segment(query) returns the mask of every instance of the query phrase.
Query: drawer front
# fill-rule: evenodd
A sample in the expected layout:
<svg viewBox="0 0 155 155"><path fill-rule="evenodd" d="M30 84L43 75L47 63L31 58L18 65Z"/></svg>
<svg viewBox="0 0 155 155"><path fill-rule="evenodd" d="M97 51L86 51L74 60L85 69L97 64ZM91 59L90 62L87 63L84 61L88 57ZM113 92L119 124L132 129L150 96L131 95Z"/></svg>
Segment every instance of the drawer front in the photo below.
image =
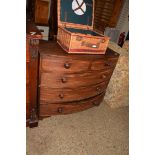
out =
<svg viewBox="0 0 155 155"><path fill-rule="evenodd" d="M116 57L115 59L113 58L109 59L111 58L108 59L95 61L93 61L91 66L91 70L104 70L112 68L114 69L117 62L117 61Z"/></svg>
<svg viewBox="0 0 155 155"><path fill-rule="evenodd" d="M29 63L26 63L26 84L29 84Z"/></svg>
<svg viewBox="0 0 155 155"><path fill-rule="evenodd" d="M103 82L103 83L95 85L96 86L82 87L74 89L54 89L42 87L40 89L40 102L44 101L45 102L52 103L69 102L73 101L77 101L89 98L95 96L104 92L107 86L107 82Z"/></svg>
<svg viewBox="0 0 155 155"><path fill-rule="evenodd" d="M57 75L53 73L45 73L45 72L41 74L40 87L45 86L43 87L56 88L71 88L84 87L97 84L102 82L104 81L108 81L110 78L113 70L112 69L108 69L110 70L99 72L94 72L79 74L67 74Z"/></svg>
<svg viewBox="0 0 155 155"><path fill-rule="evenodd" d="M68 57L42 57L41 60L41 70L55 72L53 73L57 72L74 73L85 71L87 71L90 63L89 61L76 60L67 58Z"/></svg>
<svg viewBox="0 0 155 155"><path fill-rule="evenodd" d="M54 104L48 103L50 104L44 104L42 101L40 104L40 117L47 117L53 115L67 114L77 112L82 111L95 106L98 106L101 102L103 100L104 94L100 94L102 95L99 95L95 97L85 100L78 102L74 102L63 104Z"/></svg>

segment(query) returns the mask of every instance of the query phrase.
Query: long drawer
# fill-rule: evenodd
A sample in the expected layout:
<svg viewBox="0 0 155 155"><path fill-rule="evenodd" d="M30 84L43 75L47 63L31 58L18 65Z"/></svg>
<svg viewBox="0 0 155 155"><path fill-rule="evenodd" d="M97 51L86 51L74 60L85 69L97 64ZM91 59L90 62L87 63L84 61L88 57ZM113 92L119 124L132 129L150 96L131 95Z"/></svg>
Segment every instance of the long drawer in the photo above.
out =
<svg viewBox="0 0 155 155"><path fill-rule="evenodd" d="M53 57L47 56L42 56L41 58L40 69L43 71L59 72L64 73L75 73L84 72L90 70L101 70L105 69L114 68L116 64L118 59L116 58L110 58L91 60L87 59L83 60L73 59L66 57L61 57L51 56Z"/></svg>
<svg viewBox="0 0 155 155"><path fill-rule="evenodd" d="M50 71L56 73L54 72L69 73L76 73L84 71L87 71L89 67L90 63L90 61L80 60L72 59L65 57L58 57L54 56L50 57L44 56L46 57L42 57L40 63L41 61L40 65L40 69L44 71Z"/></svg>
<svg viewBox="0 0 155 155"><path fill-rule="evenodd" d="M100 83L106 81L108 81L110 78L113 70L112 69L108 69L110 70L99 72L90 72L79 74L60 74L60 75L57 73L47 73L45 72L41 73L40 82L40 87L45 86L43 87L56 88L75 88L85 86L85 87L88 86Z"/></svg>
<svg viewBox="0 0 155 155"><path fill-rule="evenodd" d="M73 89L68 88L64 89L53 89L44 87L40 87L40 102L44 101L46 103L55 103L77 101L89 98L95 96L104 92L107 86L107 82L103 82L103 83L92 86L86 87L81 87Z"/></svg>
<svg viewBox="0 0 155 155"><path fill-rule="evenodd" d="M54 104L48 103L50 104L44 104L42 101L40 104L39 113L41 114L39 114L41 118L46 117L53 115L67 114L77 112L84 110L85 110L92 107L97 106L100 104L103 99L104 94L105 93L101 94L92 98L89 98L89 99L78 102L71 102L64 104L58 103L60 104Z"/></svg>

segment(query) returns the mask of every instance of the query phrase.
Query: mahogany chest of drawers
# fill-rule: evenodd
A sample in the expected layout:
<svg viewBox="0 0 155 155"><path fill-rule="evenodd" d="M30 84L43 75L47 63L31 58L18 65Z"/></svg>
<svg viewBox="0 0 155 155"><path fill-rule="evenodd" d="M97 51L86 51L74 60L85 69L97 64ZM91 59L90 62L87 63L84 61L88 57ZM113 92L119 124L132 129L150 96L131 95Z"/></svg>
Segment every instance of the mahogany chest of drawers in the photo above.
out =
<svg viewBox="0 0 155 155"><path fill-rule="evenodd" d="M67 114L85 110L92 107L97 106L101 103L105 94L106 90L108 84L119 57L119 54L115 52L110 49L107 50L105 55L91 55L69 54L65 53L61 48L56 42L49 42L41 41L39 47L40 56L39 71L39 81L38 90L39 98L38 96L39 110L39 119L53 115L62 114Z"/></svg>

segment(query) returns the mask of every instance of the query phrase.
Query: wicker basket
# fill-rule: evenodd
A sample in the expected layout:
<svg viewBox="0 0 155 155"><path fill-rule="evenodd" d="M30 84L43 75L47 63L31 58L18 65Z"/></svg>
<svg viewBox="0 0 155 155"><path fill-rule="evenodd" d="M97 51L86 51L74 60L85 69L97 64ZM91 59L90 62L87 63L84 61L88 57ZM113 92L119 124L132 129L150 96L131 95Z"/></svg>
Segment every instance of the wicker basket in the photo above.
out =
<svg viewBox="0 0 155 155"><path fill-rule="evenodd" d="M94 5L93 0L58 0L58 30L57 41L59 44L66 52L71 53L95 54L105 54L108 44L110 38L98 33L94 31L93 30L94 7ZM77 15L74 11L79 9L80 12L80 6L84 6L84 4L86 9L85 10L86 14L85 16L83 9L83 15ZM77 3L78 5L77 9L73 10L73 3Z"/></svg>

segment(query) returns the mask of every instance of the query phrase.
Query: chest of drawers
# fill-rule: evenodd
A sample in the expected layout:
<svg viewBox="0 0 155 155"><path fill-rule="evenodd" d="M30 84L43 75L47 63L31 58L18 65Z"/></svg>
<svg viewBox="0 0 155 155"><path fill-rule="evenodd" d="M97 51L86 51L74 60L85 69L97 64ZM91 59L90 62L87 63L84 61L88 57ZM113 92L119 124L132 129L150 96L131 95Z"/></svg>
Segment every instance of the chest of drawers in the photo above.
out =
<svg viewBox="0 0 155 155"><path fill-rule="evenodd" d="M39 82L38 89L39 99L38 97L39 105L39 117L41 118L48 117L52 115L61 114L68 114L84 110L99 105L103 99L108 84L119 57L119 54L109 49L107 49L106 55L91 55L69 54L65 53L61 48L56 42L49 42L41 41L39 50L40 54L39 73Z"/></svg>

